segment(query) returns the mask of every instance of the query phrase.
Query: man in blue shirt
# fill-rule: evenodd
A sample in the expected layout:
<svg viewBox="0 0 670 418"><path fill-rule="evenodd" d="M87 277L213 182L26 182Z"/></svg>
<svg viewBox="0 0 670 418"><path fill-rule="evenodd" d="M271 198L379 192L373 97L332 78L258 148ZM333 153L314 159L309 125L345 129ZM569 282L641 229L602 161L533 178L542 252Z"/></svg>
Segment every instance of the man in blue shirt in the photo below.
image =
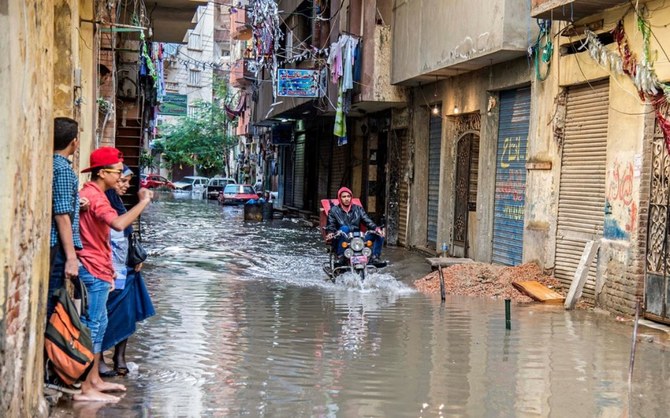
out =
<svg viewBox="0 0 670 418"><path fill-rule="evenodd" d="M65 279L71 279L78 276L78 263L75 250L82 249L79 231L79 213L80 203L78 189L78 178L71 166L71 162L68 158L74 154L79 147L78 132L78 124L75 120L65 117L59 117L54 119L54 142L52 200L52 217L50 250L50 275L47 308L47 322L54 309L54 303L51 298L55 290L63 286Z"/></svg>

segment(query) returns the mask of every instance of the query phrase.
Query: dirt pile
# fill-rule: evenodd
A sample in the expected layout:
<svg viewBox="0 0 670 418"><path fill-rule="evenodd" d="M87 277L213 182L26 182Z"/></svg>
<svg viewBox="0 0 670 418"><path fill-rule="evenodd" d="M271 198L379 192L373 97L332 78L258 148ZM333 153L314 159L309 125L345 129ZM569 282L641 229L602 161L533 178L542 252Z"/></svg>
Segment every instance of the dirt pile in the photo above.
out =
<svg viewBox="0 0 670 418"><path fill-rule="evenodd" d="M442 269L444 275L446 294L508 299L518 302L533 302L531 298L523 294L513 287L512 282L535 280L560 293L566 294L559 289L560 282L552 276L545 275L535 263L528 263L513 267L493 265L484 263L465 263ZM438 272L434 271L414 282L415 287L420 291L426 293L440 293L440 286Z"/></svg>

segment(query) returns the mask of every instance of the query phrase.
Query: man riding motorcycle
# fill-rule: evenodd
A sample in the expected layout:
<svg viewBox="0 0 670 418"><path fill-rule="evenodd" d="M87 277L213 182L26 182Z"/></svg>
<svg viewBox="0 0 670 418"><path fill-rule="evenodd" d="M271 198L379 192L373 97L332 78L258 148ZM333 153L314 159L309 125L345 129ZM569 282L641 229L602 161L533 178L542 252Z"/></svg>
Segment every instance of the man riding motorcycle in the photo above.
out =
<svg viewBox="0 0 670 418"><path fill-rule="evenodd" d="M375 265L381 263L380 257L384 239L384 234L382 229L373 222L362 206L352 204L352 192L348 187L343 187L338 190L338 198L339 204L330 208L328 215L326 229L326 240L330 242L338 257L338 262L342 261L344 249L340 243L345 239L343 234L337 235L338 230L345 233L359 231L362 222L368 230L365 239L373 242L371 263Z"/></svg>

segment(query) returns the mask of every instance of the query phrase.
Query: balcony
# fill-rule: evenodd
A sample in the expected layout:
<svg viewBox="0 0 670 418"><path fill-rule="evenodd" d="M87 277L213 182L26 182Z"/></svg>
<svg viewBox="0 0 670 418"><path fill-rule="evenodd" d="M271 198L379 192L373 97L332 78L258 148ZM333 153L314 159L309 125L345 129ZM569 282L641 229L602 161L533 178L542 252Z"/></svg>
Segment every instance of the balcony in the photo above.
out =
<svg viewBox="0 0 670 418"><path fill-rule="evenodd" d="M354 95L354 100L361 103L354 106L354 110L378 111L380 103L402 103L407 101L404 88L391 85L391 26L371 25L372 29L371 36L362 38L363 76L360 86L360 94Z"/></svg>
<svg viewBox="0 0 670 418"><path fill-rule="evenodd" d="M162 42L181 43L186 32L195 26L192 22L192 19L198 6L207 6L207 0L157 0L151 3L151 19L153 34L152 40L158 42Z"/></svg>
<svg viewBox="0 0 670 418"><path fill-rule="evenodd" d="M537 36L537 25L529 25L530 20L528 3L520 0L461 0L441 1L415 0L399 2L394 11L394 20L392 42L392 69L391 80L392 84L417 85L422 82L435 82L435 76L454 76L527 55L528 40Z"/></svg>
<svg viewBox="0 0 670 418"><path fill-rule="evenodd" d="M230 82L233 87L239 88L243 88L248 86L252 83L255 78L254 72L249 71L249 64L251 59L247 58L243 58L235 62L231 68L230 73Z"/></svg>
<svg viewBox="0 0 670 418"><path fill-rule="evenodd" d="M252 29L247 17L246 11L243 9L238 9L236 13L231 13L230 16L231 21L230 24L230 28L231 38L237 40L247 40L251 39L252 35Z"/></svg>
<svg viewBox="0 0 670 418"><path fill-rule="evenodd" d="M560 20L575 21L613 7L623 4L627 4L630 2L623 0L532 0L531 8L531 16L535 18Z"/></svg>

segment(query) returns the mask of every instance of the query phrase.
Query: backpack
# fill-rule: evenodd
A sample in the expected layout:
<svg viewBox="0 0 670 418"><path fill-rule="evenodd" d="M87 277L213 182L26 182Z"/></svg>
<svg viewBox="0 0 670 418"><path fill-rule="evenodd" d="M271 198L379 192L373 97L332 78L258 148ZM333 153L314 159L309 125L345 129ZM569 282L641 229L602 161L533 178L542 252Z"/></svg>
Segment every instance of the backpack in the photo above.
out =
<svg viewBox="0 0 670 418"><path fill-rule="evenodd" d="M45 337L45 345L46 353L56 373L64 383L71 385L77 381L84 378L93 365L94 355L92 351L93 346L89 329L81 321L80 316L75 305L64 286L55 291L53 296L56 300L54 312L51 316L47 325ZM77 279L73 281L81 294L81 311L83 316L87 316L87 293L85 285Z"/></svg>

